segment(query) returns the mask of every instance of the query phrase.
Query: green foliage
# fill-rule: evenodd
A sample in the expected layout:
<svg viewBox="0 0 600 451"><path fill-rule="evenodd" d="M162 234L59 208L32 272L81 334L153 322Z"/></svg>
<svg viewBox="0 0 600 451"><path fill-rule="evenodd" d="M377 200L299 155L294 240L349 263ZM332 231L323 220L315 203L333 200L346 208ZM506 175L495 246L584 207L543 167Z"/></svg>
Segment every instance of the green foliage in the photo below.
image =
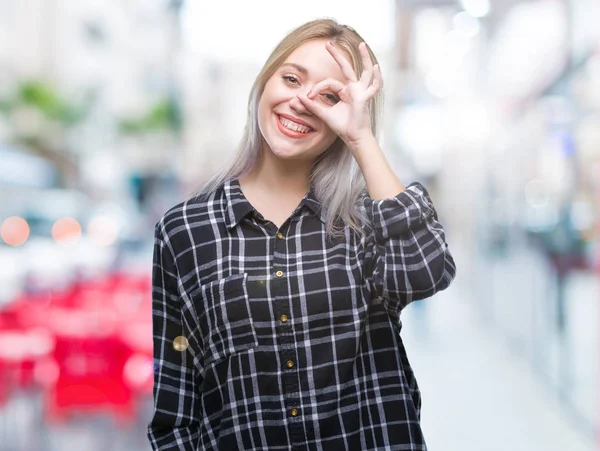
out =
<svg viewBox="0 0 600 451"><path fill-rule="evenodd" d="M18 103L36 108L45 115L48 119L55 120L66 126L74 125L82 119L84 112L82 107L78 108L61 98L53 88L44 82L36 81L29 81L21 84L17 91L17 95Z"/></svg>
<svg viewBox="0 0 600 451"><path fill-rule="evenodd" d="M138 134L156 131L179 131L181 124L179 110L176 102L172 99L168 98L157 102L149 109L147 113L138 118L132 119L125 119L119 122L120 131L127 134Z"/></svg>
<svg viewBox="0 0 600 451"><path fill-rule="evenodd" d="M12 111L25 106L34 108L43 114L43 116L49 120L57 121L64 126L70 126L79 122L85 115L85 106L76 106L61 97L52 86L43 81L36 80L20 82L14 94L9 99L0 99L0 113L8 114Z"/></svg>
<svg viewBox="0 0 600 451"><path fill-rule="evenodd" d="M46 119L57 122L65 127L75 125L85 117L90 106L94 101L94 93L89 93L88 99L78 106L63 98L49 83L39 80L28 80L20 83L11 97L7 99L0 99L0 114L9 114L13 111L25 107L33 108L39 111ZM158 131L171 131L178 132L181 128L181 117L179 108L176 100L170 97L158 101L144 114L140 117L123 119L118 122L120 132L127 134L140 134Z"/></svg>

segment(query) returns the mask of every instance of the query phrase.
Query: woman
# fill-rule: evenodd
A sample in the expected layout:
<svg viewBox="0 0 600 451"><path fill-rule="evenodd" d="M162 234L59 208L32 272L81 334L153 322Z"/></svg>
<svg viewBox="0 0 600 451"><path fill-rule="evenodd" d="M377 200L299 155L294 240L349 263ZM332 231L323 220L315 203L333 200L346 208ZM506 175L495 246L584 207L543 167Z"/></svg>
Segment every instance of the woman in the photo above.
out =
<svg viewBox="0 0 600 451"><path fill-rule="evenodd" d="M375 56L354 30L330 20L314 20L294 30L273 50L250 92L248 121L239 152L233 164L213 177L196 196L169 210L156 226L153 278L153 314L155 365L154 414L148 430L154 450L426 450L420 426L420 395L400 338L400 310L412 301L428 297L447 287L455 276L455 265L446 245L444 232L427 191L417 182L405 188L393 173L376 141L382 82Z"/></svg>

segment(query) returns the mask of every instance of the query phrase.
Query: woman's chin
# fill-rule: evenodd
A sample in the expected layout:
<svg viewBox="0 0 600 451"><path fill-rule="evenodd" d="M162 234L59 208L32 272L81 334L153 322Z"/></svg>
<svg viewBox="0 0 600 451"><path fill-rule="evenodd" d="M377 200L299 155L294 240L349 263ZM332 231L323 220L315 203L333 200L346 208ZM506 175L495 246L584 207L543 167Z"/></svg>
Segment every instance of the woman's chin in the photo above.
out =
<svg viewBox="0 0 600 451"><path fill-rule="evenodd" d="M303 150L286 148L287 147L275 147L271 149L272 154L276 157L283 160L299 160L310 159L311 157L309 152Z"/></svg>

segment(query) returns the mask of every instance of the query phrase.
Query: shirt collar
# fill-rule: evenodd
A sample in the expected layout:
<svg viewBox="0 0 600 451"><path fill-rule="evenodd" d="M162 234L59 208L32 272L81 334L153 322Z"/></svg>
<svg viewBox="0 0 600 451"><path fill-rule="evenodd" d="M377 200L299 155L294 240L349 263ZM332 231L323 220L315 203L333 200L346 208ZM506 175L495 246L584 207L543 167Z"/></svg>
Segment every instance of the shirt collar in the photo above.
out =
<svg viewBox="0 0 600 451"><path fill-rule="evenodd" d="M225 181L223 186L226 203L226 207L225 220L227 228L231 229L237 225L245 216L255 211L254 207L248 202L241 189L238 178ZM309 190L305 195L300 203L300 206L305 206L311 211L325 224L325 220L322 211L322 205L316 197L313 186Z"/></svg>

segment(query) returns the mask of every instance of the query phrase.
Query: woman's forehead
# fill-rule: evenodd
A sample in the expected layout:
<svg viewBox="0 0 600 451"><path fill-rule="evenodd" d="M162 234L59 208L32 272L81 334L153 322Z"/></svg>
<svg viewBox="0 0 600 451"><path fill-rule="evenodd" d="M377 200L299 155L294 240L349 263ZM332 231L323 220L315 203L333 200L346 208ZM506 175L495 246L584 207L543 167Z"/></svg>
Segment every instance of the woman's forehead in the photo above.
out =
<svg viewBox="0 0 600 451"><path fill-rule="evenodd" d="M293 51L287 58L281 67L284 68L290 68L301 73L301 75L322 79L332 77L340 80L344 79L340 66L326 48L327 40L315 40L304 43Z"/></svg>

